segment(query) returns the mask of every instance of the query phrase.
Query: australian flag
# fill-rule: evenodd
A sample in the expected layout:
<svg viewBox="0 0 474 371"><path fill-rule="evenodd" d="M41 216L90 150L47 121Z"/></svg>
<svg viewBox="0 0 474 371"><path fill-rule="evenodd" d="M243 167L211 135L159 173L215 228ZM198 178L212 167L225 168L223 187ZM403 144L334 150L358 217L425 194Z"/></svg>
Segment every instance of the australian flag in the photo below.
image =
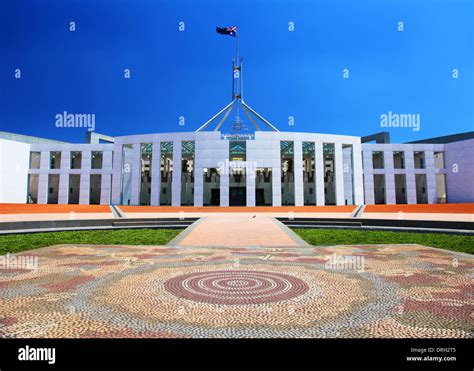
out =
<svg viewBox="0 0 474 371"><path fill-rule="evenodd" d="M216 27L216 29L217 33L225 35L229 35L233 37L236 37L237 30L237 26L232 26L234 27Z"/></svg>

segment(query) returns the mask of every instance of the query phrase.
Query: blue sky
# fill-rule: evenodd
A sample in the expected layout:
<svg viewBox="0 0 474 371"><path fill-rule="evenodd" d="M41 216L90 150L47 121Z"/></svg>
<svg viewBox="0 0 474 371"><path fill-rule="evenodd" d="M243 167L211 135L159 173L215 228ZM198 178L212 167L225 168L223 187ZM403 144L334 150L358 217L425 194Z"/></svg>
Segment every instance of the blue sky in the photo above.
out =
<svg viewBox="0 0 474 371"><path fill-rule="evenodd" d="M115 136L121 135L195 130L230 100L231 64L234 48L234 38L216 34L215 26L239 25L241 55L245 62L245 101L281 130L354 135L365 135L385 130L380 127L380 115L388 112L420 114L421 126L419 132L408 128L390 128L392 142L401 142L474 130L474 2L470 0L409 0L403 1L357 0L291 1L261 0L219 1L71 0L3 0L0 4L0 130L75 142L84 141L85 128L55 128L55 114L64 112L96 114L96 132ZM76 21L76 32L69 32L69 21ZM124 68L131 69L131 79L124 79ZM453 68L459 69L459 79L452 79ZM404 22L404 32L397 31L398 21ZM21 79L14 78L16 68L21 69ZM349 69L349 79L342 78L344 68ZM179 32L179 22L185 22L185 32ZM179 116L185 117L185 126L179 126ZM288 124L288 116L294 116L294 127ZM294 32L288 30L288 22L294 22Z"/></svg>

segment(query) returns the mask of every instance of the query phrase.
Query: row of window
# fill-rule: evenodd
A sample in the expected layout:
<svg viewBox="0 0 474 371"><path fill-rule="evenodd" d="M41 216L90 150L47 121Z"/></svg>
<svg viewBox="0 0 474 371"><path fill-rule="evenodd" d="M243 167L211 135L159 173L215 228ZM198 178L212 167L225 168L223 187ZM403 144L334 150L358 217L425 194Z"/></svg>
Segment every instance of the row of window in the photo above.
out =
<svg viewBox="0 0 474 371"><path fill-rule="evenodd" d="M69 169L82 169L82 152L78 151L71 151ZM91 169L102 169L103 159L103 151L91 151ZM61 169L61 151L51 151L49 159L49 169ZM41 157L41 152L37 151L31 151L30 154L30 169L40 169Z"/></svg>
<svg viewBox="0 0 474 371"><path fill-rule="evenodd" d="M373 169L384 169L384 151L373 151L372 154ZM405 153L402 151L393 151L393 163L395 169L405 169ZM413 156L414 160L414 169L426 169L425 156L425 152L421 151L415 151ZM444 169L445 165L444 152L435 152L434 155L435 164L435 168L440 169Z"/></svg>
<svg viewBox="0 0 474 371"><path fill-rule="evenodd" d="M246 147L244 141L236 141L230 145L230 161L238 161L246 161ZM91 169L102 169L103 156L103 152L99 151L91 151ZM82 152L78 151L72 151L70 158L70 169L82 169ZM384 169L384 151L373 151L372 154L373 169ZM50 151L49 169L61 169L61 152L57 151ZM405 169L405 155L403 151L395 151L393 154L394 169ZM414 154L414 165L415 169L423 169L426 167L425 160L425 153L417 150ZM30 169L40 169L41 152L32 151L30 154ZM441 169L445 168L444 152L434 152L435 168Z"/></svg>

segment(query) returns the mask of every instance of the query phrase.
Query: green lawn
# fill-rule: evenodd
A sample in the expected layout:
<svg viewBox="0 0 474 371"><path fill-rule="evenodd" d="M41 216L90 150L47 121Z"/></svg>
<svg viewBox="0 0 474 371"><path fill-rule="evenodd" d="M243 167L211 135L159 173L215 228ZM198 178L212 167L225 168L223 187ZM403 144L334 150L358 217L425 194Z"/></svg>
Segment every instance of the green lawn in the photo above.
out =
<svg viewBox="0 0 474 371"><path fill-rule="evenodd" d="M0 236L0 255L11 253L59 244L94 244L117 245L162 245L166 244L179 234L182 230L160 229L126 229L122 230L110 230L76 231L55 232L9 235Z"/></svg>
<svg viewBox="0 0 474 371"><path fill-rule="evenodd" d="M312 245L369 244L386 244L390 243L397 244L415 243L423 245L474 254L474 236L431 233L400 232L380 231L369 231L338 229L294 229L292 230L307 242Z"/></svg>

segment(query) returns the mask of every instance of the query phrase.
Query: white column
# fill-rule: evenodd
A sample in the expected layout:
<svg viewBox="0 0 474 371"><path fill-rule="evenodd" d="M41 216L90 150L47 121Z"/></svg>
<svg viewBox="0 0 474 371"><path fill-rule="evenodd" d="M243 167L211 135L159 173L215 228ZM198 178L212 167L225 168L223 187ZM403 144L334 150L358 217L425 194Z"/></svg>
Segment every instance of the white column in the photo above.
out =
<svg viewBox="0 0 474 371"><path fill-rule="evenodd" d="M427 182L427 203L432 204L437 203L436 180L435 170L435 166L434 151L425 151L425 164L427 175L426 174Z"/></svg>
<svg viewBox="0 0 474 371"><path fill-rule="evenodd" d="M61 159L60 172L59 183L58 200L58 204L67 204L69 196L69 173L70 165L71 151L61 151Z"/></svg>
<svg viewBox="0 0 474 371"><path fill-rule="evenodd" d="M48 198L48 174L50 163L50 151L41 151L40 166L40 173L38 179L38 204L47 204Z"/></svg>
<svg viewBox="0 0 474 371"><path fill-rule="evenodd" d="M102 205L106 205L110 204L110 200L112 183L111 179L112 175L109 173L102 173L101 176L101 187L100 204Z"/></svg>
<svg viewBox="0 0 474 371"><path fill-rule="evenodd" d="M367 150L362 152L363 161L364 167L363 173L365 198L365 204L375 204L374 183L373 170L373 166L372 151Z"/></svg>
<svg viewBox="0 0 474 371"><path fill-rule="evenodd" d="M362 157L362 152L361 143L354 143L353 146L353 176L354 198L354 205L362 205L364 202L364 189L363 180Z"/></svg>
<svg viewBox="0 0 474 371"><path fill-rule="evenodd" d="M47 204L48 200L48 185L49 175L46 173L40 173L38 179L38 204Z"/></svg>
<svg viewBox="0 0 474 371"><path fill-rule="evenodd" d="M256 163L254 161L250 161L250 165L246 166L246 206L255 206L256 202L255 197L256 192L255 188L256 184L256 167L252 165Z"/></svg>
<svg viewBox="0 0 474 371"><path fill-rule="evenodd" d="M90 200L90 174L86 173L82 173L80 176L80 181L79 200L79 204L84 205L88 205Z"/></svg>
<svg viewBox="0 0 474 371"><path fill-rule="evenodd" d="M152 157L151 180L151 195L150 204L155 206L161 204L159 203L161 184L161 175L160 166L161 158L160 143L161 142L157 141L152 143Z"/></svg>
<svg viewBox="0 0 474 371"><path fill-rule="evenodd" d="M323 146L323 142L315 142L315 160L316 194L316 202L317 206L325 206L325 192L324 177L325 169L324 165Z"/></svg>
<svg viewBox="0 0 474 371"><path fill-rule="evenodd" d="M384 160L385 176L385 188L386 204L396 204L396 200L395 179L394 170L393 151L389 150L385 150L387 151L383 151Z"/></svg>
<svg viewBox="0 0 474 371"><path fill-rule="evenodd" d="M437 203L436 181L436 174L434 173L427 173L427 201L429 204L433 204Z"/></svg>
<svg viewBox="0 0 474 371"><path fill-rule="evenodd" d="M203 206L203 188L204 184L203 179L203 167L201 167L195 166L194 171L194 205L197 206Z"/></svg>
<svg viewBox="0 0 474 371"><path fill-rule="evenodd" d="M345 205L344 190L344 177L343 170L344 172L343 163L342 143L335 142L334 145L335 166L336 196L336 205Z"/></svg>
<svg viewBox="0 0 474 371"><path fill-rule="evenodd" d="M281 206L282 199L281 194L281 164L280 165L272 167L272 202L273 206ZM281 158L279 162L281 163L281 162Z"/></svg>
<svg viewBox="0 0 474 371"><path fill-rule="evenodd" d="M82 151L82 161L81 168L80 185L79 200L79 204L90 204L90 181L91 159L91 151Z"/></svg>
<svg viewBox="0 0 474 371"><path fill-rule="evenodd" d="M182 150L181 141L173 141L173 163L172 186L172 206L181 206L181 190L182 182L181 184L182 168Z"/></svg>
<svg viewBox="0 0 474 371"><path fill-rule="evenodd" d="M61 173L59 177L59 183L58 200L58 204L68 204L69 194L69 174L65 173Z"/></svg>
<svg viewBox="0 0 474 371"><path fill-rule="evenodd" d="M112 189L112 204L120 205L121 201L121 189L122 167L123 167L122 160L122 144L116 143L113 148L114 148L113 153L113 166Z"/></svg>
<svg viewBox="0 0 474 371"><path fill-rule="evenodd" d="M303 172L303 158L302 141L294 141L294 188L295 206L304 206L304 195Z"/></svg>
<svg viewBox="0 0 474 371"><path fill-rule="evenodd" d="M417 204L416 189L416 184L414 164L414 154L413 150L409 150L404 152L405 159L406 179L406 186L407 204Z"/></svg>
<svg viewBox="0 0 474 371"><path fill-rule="evenodd" d="M141 144L136 142L133 146L132 162L131 177L132 175L131 186L131 200L130 205L139 205L140 203L141 174Z"/></svg>
<svg viewBox="0 0 474 371"><path fill-rule="evenodd" d="M229 206L229 169L222 169L220 176L220 206Z"/></svg>
<svg viewBox="0 0 474 371"><path fill-rule="evenodd" d="M113 172L112 165L113 153L110 151L104 151L102 154L102 164L101 189L100 204L107 205L111 203L112 181L112 170Z"/></svg>

